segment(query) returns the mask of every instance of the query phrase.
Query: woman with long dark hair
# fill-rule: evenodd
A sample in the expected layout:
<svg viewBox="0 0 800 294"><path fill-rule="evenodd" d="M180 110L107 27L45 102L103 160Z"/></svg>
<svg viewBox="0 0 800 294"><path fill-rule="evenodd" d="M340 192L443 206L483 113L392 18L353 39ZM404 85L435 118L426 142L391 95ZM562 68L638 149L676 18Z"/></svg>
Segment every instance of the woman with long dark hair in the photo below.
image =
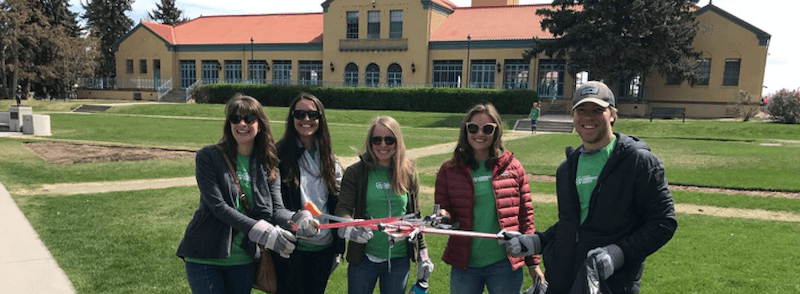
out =
<svg viewBox="0 0 800 294"><path fill-rule="evenodd" d="M277 155L280 160L279 167L281 178L281 188L284 206L291 211L302 211L304 202L312 202L324 213L329 214L333 212L337 203L342 175L338 161L331 147L331 140L324 108L322 102L312 94L302 92L291 102L286 120L284 136L277 142ZM280 257L278 253L273 253L275 264L278 294L324 294L328 280L338 255L344 252L344 241L336 235L336 230L322 230L319 234L311 238L298 238L297 247L288 259Z"/></svg>
<svg viewBox="0 0 800 294"><path fill-rule="evenodd" d="M259 255L268 253L259 251L257 244L286 256L292 253L296 237L288 231L278 226L291 220L298 225L297 236L313 236L317 234L316 222L307 211L293 214L284 208L280 190L280 176L278 170L278 160L269 123L260 103L254 98L237 94L226 103L222 139L216 144L203 147L197 152L195 168L200 197L199 205L186 229L176 255L184 259L187 279L192 293L250 293L252 286L256 262Z"/></svg>

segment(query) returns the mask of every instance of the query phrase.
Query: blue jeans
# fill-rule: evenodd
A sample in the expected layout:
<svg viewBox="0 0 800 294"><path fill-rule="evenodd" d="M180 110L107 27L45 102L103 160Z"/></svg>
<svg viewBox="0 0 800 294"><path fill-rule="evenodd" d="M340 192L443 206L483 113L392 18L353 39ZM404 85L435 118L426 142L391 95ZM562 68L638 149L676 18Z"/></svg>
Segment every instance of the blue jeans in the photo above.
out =
<svg viewBox="0 0 800 294"><path fill-rule="evenodd" d="M376 283L380 278L380 294L404 294L405 288L408 280L409 262L409 257L400 257L391 259L391 272L389 272L388 262L374 263L364 256L362 263L358 265L349 264L347 269L348 289L348 294L372 294Z"/></svg>
<svg viewBox="0 0 800 294"><path fill-rule="evenodd" d="M511 265L508 259L504 259L500 261L484 267L468 267L465 271L451 266L450 281L450 294L481 294L485 286L489 294L506 294L510 293L519 294L522 287L523 277L523 271L521 267L515 271L511 271Z"/></svg>
<svg viewBox="0 0 800 294"><path fill-rule="evenodd" d="M214 294L251 293L255 269L255 262L246 265L228 266L222 266L201 264L190 262L185 262L185 269L188 283L193 294Z"/></svg>

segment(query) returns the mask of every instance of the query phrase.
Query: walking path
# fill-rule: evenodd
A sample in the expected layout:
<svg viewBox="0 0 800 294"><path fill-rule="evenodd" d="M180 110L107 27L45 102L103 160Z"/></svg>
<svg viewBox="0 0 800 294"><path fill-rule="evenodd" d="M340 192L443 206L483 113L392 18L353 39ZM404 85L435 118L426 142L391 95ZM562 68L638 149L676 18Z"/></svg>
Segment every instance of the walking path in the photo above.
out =
<svg viewBox="0 0 800 294"><path fill-rule="evenodd" d="M21 211L20 211L4 186L0 183L0 237L0 275L0 293L56 293L65 294L76 293L70 281L55 261Z"/></svg>

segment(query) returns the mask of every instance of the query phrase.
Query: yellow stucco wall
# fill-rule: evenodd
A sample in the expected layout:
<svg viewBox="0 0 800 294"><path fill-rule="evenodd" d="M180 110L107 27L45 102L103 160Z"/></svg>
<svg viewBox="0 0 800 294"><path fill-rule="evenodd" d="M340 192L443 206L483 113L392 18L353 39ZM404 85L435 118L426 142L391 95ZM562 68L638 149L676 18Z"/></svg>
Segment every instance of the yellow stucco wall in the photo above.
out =
<svg viewBox="0 0 800 294"><path fill-rule="evenodd" d="M129 36L121 41L115 56L116 60L116 68L117 78L136 79L134 78L149 79L153 79L154 75L153 60L160 60L161 80L177 79L177 75L173 76L175 66L172 53L167 48L165 42L143 26L138 26ZM133 73L126 73L126 60L133 60ZM147 73L140 73L140 60L147 60Z"/></svg>
<svg viewBox="0 0 800 294"><path fill-rule="evenodd" d="M687 117L706 118L711 117L729 117L733 115L729 110L729 103L733 101L736 94L741 90L747 91L753 99L761 99L767 52L767 45L760 45L757 36L752 32L712 11L707 11L697 17L699 28L693 44L694 48L703 53L703 58L711 58L711 63L709 77L709 86L690 85L686 80L680 85L666 85L666 79L658 74L653 74L648 77L646 82L647 92L647 100L651 102L650 107L685 107L687 111ZM740 59L740 70L738 86L722 86L724 68L726 59Z"/></svg>
<svg viewBox="0 0 800 294"><path fill-rule="evenodd" d="M374 62L379 68L381 84L385 84L389 65L396 63L402 67L402 84L409 86L431 85L432 81L432 65L435 60L461 60L465 79L467 66L466 47L456 43L451 46L441 46L444 42L434 42L434 47L451 49L429 49L430 37L448 17L447 12L429 7L425 8L421 1L397 0L366 1L360 0L338 0L330 2L323 15L323 42L321 51L268 51L256 49L252 54L255 60L266 60L272 69L275 60L292 60L292 83L296 83L299 75L298 60L322 60L323 85L342 85L345 66L351 62L358 66L359 84L365 83L365 69ZM633 116L646 116L653 107L686 107L688 117L723 117L731 115L729 103L739 90L744 90L757 100L761 95L768 46L760 45L757 35L710 9L697 17L700 28L693 45L712 61L709 86L691 86L687 81L679 85L666 85L665 79L656 73L645 79L645 103L619 106L621 113ZM223 66L218 73L221 82L225 79L224 60L241 60L242 78L248 79L247 62L251 57L250 45L221 45L229 51L179 51L169 51L165 42L141 25L119 44L117 55L117 78L153 78L153 59L161 59L161 80L173 79L173 88L180 88L179 60L194 60L197 79L202 77L201 60L216 60ZM490 41L473 40L469 58L473 60L493 60L500 64L501 72L495 72L494 86L502 88L505 59L522 59L523 48L504 49L501 44L487 45ZM721 86L725 61L730 58L741 59L739 86ZM401 39L389 39L391 10L403 10L403 30ZM347 11L359 11L359 38L346 39L346 15ZM369 11L380 11L380 35L378 39L367 39ZM536 89L539 63L549 57L540 55L530 61L529 88ZM569 101L575 88L575 80L565 72L562 97ZM363 44L380 47L386 45L404 45L406 49L364 49ZM139 59L147 59L148 73L139 74ZM126 60L133 60L134 73L125 73ZM504 0L475 0L473 4L484 5ZM267 70L266 77L268 84L273 78L274 70ZM355 46L343 50L342 44Z"/></svg>

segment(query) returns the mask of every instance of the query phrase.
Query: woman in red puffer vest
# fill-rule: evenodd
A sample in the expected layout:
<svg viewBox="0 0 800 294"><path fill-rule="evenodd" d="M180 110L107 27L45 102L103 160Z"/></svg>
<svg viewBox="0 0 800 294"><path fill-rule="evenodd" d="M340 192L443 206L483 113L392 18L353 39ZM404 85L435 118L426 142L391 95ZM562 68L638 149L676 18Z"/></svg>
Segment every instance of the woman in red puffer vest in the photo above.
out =
<svg viewBox="0 0 800 294"><path fill-rule="evenodd" d="M516 231L526 234L534 232L533 219L533 210L528 182L525 172L519 161L502 144L502 122L497 111L491 103L475 105L467 114L461 124L458 143L452 157L442 164L436 178L435 189L435 202L442 208L438 214L445 215L445 223L459 222L459 229L478 232L497 233L501 230ZM519 293L522 286L523 265L528 265L530 277L542 279L543 275L539 267L539 255L524 257L509 257L497 240L450 236L441 260L451 265L450 293L481 293L485 286L490 294L501 293Z"/></svg>

